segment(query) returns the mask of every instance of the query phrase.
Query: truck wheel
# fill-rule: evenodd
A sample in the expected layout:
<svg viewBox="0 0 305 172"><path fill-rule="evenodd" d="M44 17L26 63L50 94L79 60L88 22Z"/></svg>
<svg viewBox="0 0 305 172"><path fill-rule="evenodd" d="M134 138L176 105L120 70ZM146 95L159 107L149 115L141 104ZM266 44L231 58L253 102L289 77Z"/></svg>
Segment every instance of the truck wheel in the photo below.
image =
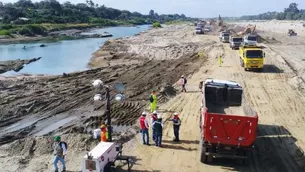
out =
<svg viewBox="0 0 305 172"><path fill-rule="evenodd" d="M244 67L244 71L247 71L249 69L245 68Z"/></svg>
<svg viewBox="0 0 305 172"><path fill-rule="evenodd" d="M204 154L207 152L207 148L203 145L203 140L201 137L200 141L199 145L200 143L200 160L202 163L206 163L207 161L207 156Z"/></svg>
<svg viewBox="0 0 305 172"><path fill-rule="evenodd" d="M237 163L240 165L246 165L248 162L248 158L246 159L237 159ZM243 150L237 150L237 155L243 156L247 156L247 151Z"/></svg>
<svg viewBox="0 0 305 172"><path fill-rule="evenodd" d="M213 155L208 155L207 158L207 162L210 163L213 161ZM208 147L207 152L212 153L213 153L213 148L209 148Z"/></svg>
<svg viewBox="0 0 305 172"><path fill-rule="evenodd" d="M112 172L113 171L110 163L107 163L104 168L104 172Z"/></svg>

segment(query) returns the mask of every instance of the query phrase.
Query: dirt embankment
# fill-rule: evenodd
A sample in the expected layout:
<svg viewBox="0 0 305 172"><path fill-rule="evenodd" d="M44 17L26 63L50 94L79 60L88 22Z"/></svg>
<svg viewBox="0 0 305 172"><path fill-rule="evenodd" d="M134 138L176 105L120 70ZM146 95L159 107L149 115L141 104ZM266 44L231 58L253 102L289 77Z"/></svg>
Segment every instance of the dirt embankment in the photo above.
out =
<svg viewBox="0 0 305 172"><path fill-rule="evenodd" d="M75 166L75 161L80 162L83 152L83 145L78 145L78 141L82 143L93 128L97 128L105 119L104 108L104 102L93 102L94 90L91 83L94 79L101 79L107 84L112 84L118 81L123 82L126 86L126 101L121 103L112 102L111 112L114 129L118 132L134 124L143 110L147 109L148 98L152 89L158 90L159 103L167 101L170 97L176 95L177 90L173 89L172 85L179 79L180 75L191 75L203 65L206 59L197 55L201 43L194 43L190 41L192 33L184 27L170 27L156 30L132 37L116 40L106 43L91 61L95 69L77 73L72 73L61 76L21 77L17 78L7 78L0 81L0 107L1 111L0 122L0 144L6 144L0 148L0 164L7 167L6 171L14 171L22 169L30 171L44 171L52 168L52 164L48 162L42 163L46 158L52 159L50 149L42 153L38 150L42 147L50 147L51 142L46 140L51 139L50 134L61 133L65 137L69 137L71 155L67 160L70 167ZM145 45L153 36L157 43L150 42L149 47L155 47L153 52L148 48L140 50L144 48L136 45L141 43ZM183 51L182 55L171 58L174 51ZM14 154L13 149L25 152L18 155ZM104 55L105 49L112 54ZM152 58L153 54L158 54L158 58ZM141 51L141 54L130 50ZM18 145L20 138L23 144ZM164 46L169 47L164 52ZM163 40L168 43L162 45ZM33 166L40 162L43 164ZM89 139L88 144L93 142Z"/></svg>
<svg viewBox="0 0 305 172"><path fill-rule="evenodd" d="M35 58L26 60L22 60L18 59L16 60L0 61L0 74L13 70L13 71L18 72L22 69L23 69L24 65L26 65L32 63L41 59L41 57L37 57L39 58Z"/></svg>

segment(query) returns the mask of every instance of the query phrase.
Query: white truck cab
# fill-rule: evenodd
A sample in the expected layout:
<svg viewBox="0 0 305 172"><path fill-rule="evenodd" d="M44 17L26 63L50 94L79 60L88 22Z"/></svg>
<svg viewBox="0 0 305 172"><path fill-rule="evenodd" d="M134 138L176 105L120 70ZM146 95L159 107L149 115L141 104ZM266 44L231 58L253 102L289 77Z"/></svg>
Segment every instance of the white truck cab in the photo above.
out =
<svg viewBox="0 0 305 172"><path fill-rule="evenodd" d="M244 43L247 45L252 46L256 46L257 44L257 36L256 35L248 34L249 35L245 35L243 39Z"/></svg>

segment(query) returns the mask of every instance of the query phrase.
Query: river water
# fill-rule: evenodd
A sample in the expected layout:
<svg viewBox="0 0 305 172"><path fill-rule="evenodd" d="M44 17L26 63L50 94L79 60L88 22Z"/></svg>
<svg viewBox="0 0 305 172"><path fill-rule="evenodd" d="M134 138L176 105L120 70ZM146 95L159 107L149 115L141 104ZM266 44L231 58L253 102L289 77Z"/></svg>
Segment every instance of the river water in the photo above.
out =
<svg viewBox="0 0 305 172"><path fill-rule="evenodd" d="M45 42L33 43L12 44L4 45L0 45L0 61L6 60L23 59L27 59L37 57L43 57L38 61L37 61L25 66L22 70L17 73L12 71L4 73L5 76L11 75L15 75L19 73L36 74L49 74L53 75L72 72L86 70L91 54L98 50L106 40L120 37L131 36L140 32L148 29L149 25L144 25L137 27L115 27L92 30L91 33L99 33L108 32L114 35L110 38L92 38L76 40L69 40L50 43ZM42 43L46 45L46 47L39 47ZM26 46L25 51L22 47Z"/></svg>

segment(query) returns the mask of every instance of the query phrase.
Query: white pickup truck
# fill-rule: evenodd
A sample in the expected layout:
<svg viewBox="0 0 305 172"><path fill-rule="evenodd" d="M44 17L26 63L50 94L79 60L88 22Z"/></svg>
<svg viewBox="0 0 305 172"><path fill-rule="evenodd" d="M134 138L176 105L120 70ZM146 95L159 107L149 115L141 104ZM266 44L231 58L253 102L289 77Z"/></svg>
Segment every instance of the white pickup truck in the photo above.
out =
<svg viewBox="0 0 305 172"><path fill-rule="evenodd" d="M129 162L129 157L121 155L121 146L118 145L112 142L100 142L99 144L88 153L84 157L82 163L82 168L81 172L112 172L115 165L115 161L118 160L122 160L127 161L128 165L128 171L130 171Z"/></svg>

